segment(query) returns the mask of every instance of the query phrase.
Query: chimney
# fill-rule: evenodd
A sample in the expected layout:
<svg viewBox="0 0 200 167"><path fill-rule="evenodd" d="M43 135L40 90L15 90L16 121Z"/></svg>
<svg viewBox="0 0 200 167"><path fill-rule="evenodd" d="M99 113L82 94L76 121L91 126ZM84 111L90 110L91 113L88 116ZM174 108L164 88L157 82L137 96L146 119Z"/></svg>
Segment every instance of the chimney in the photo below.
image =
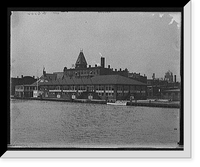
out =
<svg viewBox="0 0 200 167"><path fill-rule="evenodd" d="M110 69L110 65L108 65L109 70Z"/></svg>
<svg viewBox="0 0 200 167"><path fill-rule="evenodd" d="M152 78L155 79L155 74L154 72Z"/></svg>
<svg viewBox="0 0 200 167"><path fill-rule="evenodd" d="M91 65L89 65L89 68L91 68Z"/></svg>
<svg viewBox="0 0 200 167"><path fill-rule="evenodd" d="M97 67L97 64L95 64L95 67Z"/></svg>
<svg viewBox="0 0 200 167"><path fill-rule="evenodd" d="M105 58L103 57L101 57L101 67L105 68Z"/></svg>
<svg viewBox="0 0 200 167"><path fill-rule="evenodd" d="M35 76L33 76L33 79L35 79Z"/></svg>
<svg viewBox="0 0 200 167"><path fill-rule="evenodd" d="M23 78L23 75L21 75L21 78Z"/></svg>
<svg viewBox="0 0 200 167"><path fill-rule="evenodd" d="M176 75L174 75L174 81L176 84Z"/></svg>
<svg viewBox="0 0 200 167"><path fill-rule="evenodd" d="M117 71L117 69L114 70Z"/></svg>
<svg viewBox="0 0 200 167"><path fill-rule="evenodd" d="M120 70L121 72L121 67Z"/></svg>

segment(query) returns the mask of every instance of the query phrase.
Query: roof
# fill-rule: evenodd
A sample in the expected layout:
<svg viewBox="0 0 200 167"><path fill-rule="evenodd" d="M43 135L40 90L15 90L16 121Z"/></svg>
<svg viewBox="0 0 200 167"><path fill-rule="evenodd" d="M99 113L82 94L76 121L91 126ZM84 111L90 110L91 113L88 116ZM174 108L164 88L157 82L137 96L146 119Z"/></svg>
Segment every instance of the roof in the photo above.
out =
<svg viewBox="0 0 200 167"><path fill-rule="evenodd" d="M165 90L165 92L180 92L180 89L172 89L170 90Z"/></svg>
<svg viewBox="0 0 200 167"><path fill-rule="evenodd" d="M57 74L54 74L46 73L44 77L45 79L50 80L55 80L57 76Z"/></svg>
<svg viewBox="0 0 200 167"><path fill-rule="evenodd" d="M79 66L82 67L83 65L83 67L88 65L87 64L86 60L82 51L79 53L79 55L75 64L77 65L75 66Z"/></svg>
<svg viewBox="0 0 200 167"><path fill-rule="evenodd" d="M55 80L51 80L47 82L39 82L39 85L89 85L96 84L94 85L101 84L103 85L108 84L112 84L117 85L115 84L122 85L147 85L143 83L123 76L117 75L98 75L100 76L96 76L89 78L91 77L87 78L69 77L60 78Z"/></svg>
<svg viewBox="0 0 200 167"><path fill-rule="evenodd" d="M98 75L100 76L96 76L92 78L92 82L98 84L115 84L130 85L147 85L143 83L130 78L119 75Z"/></svg>

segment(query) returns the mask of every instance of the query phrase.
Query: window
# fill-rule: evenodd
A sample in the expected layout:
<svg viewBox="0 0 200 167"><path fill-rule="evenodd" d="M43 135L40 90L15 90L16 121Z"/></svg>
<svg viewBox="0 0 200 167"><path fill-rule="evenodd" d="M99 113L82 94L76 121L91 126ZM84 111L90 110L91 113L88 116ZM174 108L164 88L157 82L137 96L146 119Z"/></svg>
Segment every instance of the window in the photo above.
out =
<svg viewBox="0 0 200 167"><path fill-rule="evenodd" d="M108 93L108 97L109 95L110 97L114 95L114 93Z"/></svg>
<svg viewBox="0 0 200 167"><path fill-rule="evenodd" d="M123 90L122 86L117 86L117 90Z"/></svg>
<svg viewBox="0 0 200 167"><path fill-rule="evenodd" d="M135 86L130 86L130 90L132 91L135 90Z"/></svg>
<svg viewBox="0 0 200 167"><path fill-rule="evenodd" d="M60 90L60 86L56 86L56 90Z"/></svg>
<svg viewBox="0 0 200 167"><path fill-rule="evenodd" d="M136 90L141 90L141 87L140 86L136 86Z"/></svg>
<svg viewBox="0 0 200 167"><path fill-rule="evenodd" d="M104 86L102 85L100 85L99 90L104 90Z"/></svg>
<svg viewBox="0 0 200 167"><path fill-rule="evenodd" d="M88 91L91 91L89 92L94 91L94 86L89 85L88 87Z"/></svg>
<svg viewBox="0 0 200 167"><path fill-rule="evenodd" d="M114 89L113 85L106 85L105 88L105 90L114 90Z"/></svg>
<svg viewBox="0 0 200 167"><path fill-rule="evenodd" d="M117 93L117 96L123 96L123 94L121 93Z"/></svg>
<svg viewBox="0 0 200 167"><path fill-rule="evenodd" d="M99 96L103 96L103 93L99 92L101 93L98 93Z"/></svg>
<svg viewBox="0 0 200 167"><path fill-rule="evenodd" d="M141 90L145 91L143 90L145 90L145 86L141 86Z"/></svg>
<svg viewBox="0 0 200 167"><path fill-rule="evenodd" d="M129 91L129 86L124 86L124 90L127 91Z"/></svg>

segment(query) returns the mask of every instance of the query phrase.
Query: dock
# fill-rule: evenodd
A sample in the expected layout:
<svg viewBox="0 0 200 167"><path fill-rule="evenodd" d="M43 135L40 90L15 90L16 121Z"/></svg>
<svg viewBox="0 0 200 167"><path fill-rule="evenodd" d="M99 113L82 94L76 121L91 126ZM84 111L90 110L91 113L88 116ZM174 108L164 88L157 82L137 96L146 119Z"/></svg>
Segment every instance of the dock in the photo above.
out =
<svg viewBox="0 0 200 167"><path fill-rule="evenodd" d="M127 106L137 106L148 107L152 107L169 108L180 108L180 103L178 102L167 102L157 101L141 100L137 100L139 101L127 102ZM93 100L87 99L71 99L55 98L38 98L28 97L24 98L16 97L11 97L11 99L16 99L29 100L33 100L48 101L65 102L71 102L80 103L84 103L101 104L107 104L106 100L102 100L92 99Z"/></svg>
<svg viewBox="0 0 200 167"><path fill-rule="evenodd" d="M180 108L180 104L178 103L164 103L158 102L156 103L157 102L146 103L142 102L138 102L134 103L136 102L132 103L134 102L130 103L132 102L127 102L127 106L140 106L149 107L153 107L168 108Z"/></svg>

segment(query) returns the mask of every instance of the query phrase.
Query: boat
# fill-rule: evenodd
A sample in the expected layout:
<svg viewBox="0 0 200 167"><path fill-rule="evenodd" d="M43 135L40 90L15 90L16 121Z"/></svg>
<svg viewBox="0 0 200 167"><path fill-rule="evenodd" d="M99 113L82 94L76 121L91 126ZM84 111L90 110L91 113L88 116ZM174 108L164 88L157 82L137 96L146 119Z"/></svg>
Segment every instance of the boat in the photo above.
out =
<svg viewBox="0 0 200 167"><path fill-rule="evenodd" d="M119 105L126 106L128 101L119 101L119 100L115 102L107 102L108 105Z"/></svg>

